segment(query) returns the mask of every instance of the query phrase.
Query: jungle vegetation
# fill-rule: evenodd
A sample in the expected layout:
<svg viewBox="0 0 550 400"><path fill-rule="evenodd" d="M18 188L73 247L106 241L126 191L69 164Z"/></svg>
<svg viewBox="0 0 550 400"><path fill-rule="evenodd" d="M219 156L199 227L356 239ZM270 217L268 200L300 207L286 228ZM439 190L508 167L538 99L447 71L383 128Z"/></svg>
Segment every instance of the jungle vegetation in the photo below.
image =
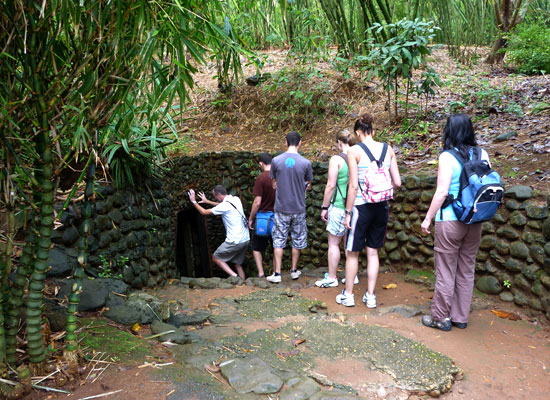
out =
<svg viewBox="0 0 550 400"><path fill-rule="evenodd" d="M209 61L215 62L219 91L229 91L242 77L242 62L252 63L260 74L264 60L260 50L284 47L298 62L327 56L331 50L346 68L362 68L371 77L379 77L397 118L399 96L407 95L417 83L422 94L429 95L438 78L430 71L427 59L433 44L446 45L450 54L463 63L473 62L476 46L493 46L487 62L501 62L509 44L512 59L524 68L523 73L546 73L550 67L548 45L550 0L191 0L95 0L78 2L71 0L5 0L0 5L0 287L0 387L2 398L19 398L31 388L31 375L47 372L52 353L48 348L48 332L44 329L43 300L51 231L78 188L85 188L81 211L85 219L90 217L96 177L100 176L119 186L141 182L143 178L153 173L165 156L165 147L177 140L178 120L187 103L197 67ZM77 282L68 301L65 347L60 355L69 374L77 375L81 356L75 334L81 280L85 275L89 223L84 222L79 243L79 268L73 272ZM422 82L412 82L412 70L423 69ZM61 192L65 203L54 211L54 203ZM533 40L530 52L522 44Z"/></svg>

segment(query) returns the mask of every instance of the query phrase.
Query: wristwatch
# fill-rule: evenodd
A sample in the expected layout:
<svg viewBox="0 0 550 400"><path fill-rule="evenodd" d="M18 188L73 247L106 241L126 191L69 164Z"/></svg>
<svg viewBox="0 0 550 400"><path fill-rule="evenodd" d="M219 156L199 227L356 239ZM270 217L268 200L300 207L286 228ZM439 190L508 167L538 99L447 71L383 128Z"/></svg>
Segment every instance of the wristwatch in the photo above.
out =
<svg viewBox="0 0 550 400"><path fill-rule="evenodd" d="M351 215L352 213L352 211L345 210L345 214L347 215Z"/></svg>
<svg viewBox="0 0 550 400"><path fill-rule="evenodd" d="M327 206L321 206L321 210L328 210L329 207Z"/></svg>

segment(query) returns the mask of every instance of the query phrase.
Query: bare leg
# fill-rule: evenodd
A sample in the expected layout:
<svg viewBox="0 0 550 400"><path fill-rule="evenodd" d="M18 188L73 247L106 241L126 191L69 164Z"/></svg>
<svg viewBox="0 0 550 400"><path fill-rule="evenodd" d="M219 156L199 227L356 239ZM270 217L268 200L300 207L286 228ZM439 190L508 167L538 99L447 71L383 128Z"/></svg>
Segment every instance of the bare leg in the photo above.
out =
<svg viewBox="0 0 550 400"><path fill-rule="evenodd" d="M348 251L346 255L346 259L345 274L346 278L345 287L346 294L353 294L354 282L355 277L357 274L358 268L358 264L359 252L354 252Z"/></svg>
<svg viewBox="0 0 550 400"><path fill-rule="evenodd" d="M292 265L291 269L292 271L296 270L301 252L301 250L299 249L292 248Z"/></svg>
<svg viewBox="0 0 550 400"><path fill-rule="evenodd" d="M375 287L376 285L379 268L378 249L367 247L367 255L368 265L367 269L368 277L368 282L367 291L370 295L374 294ZM346 276L347 279L347 273Z"/></svg>
<svg viewBox="0 0 550 400"><path fill-rule="evenodd" d="M281 273L281 269L283 253L284 249L282 248L274 248L273 267L273 272L276 273Z"/></svg>
<svg viewBox="0 0 550 400"><path fill-rule="evenodd" d="M340 252L340 244L342 237L332 235L331 233L328 233L328 276L335 279L336 277L337 270L341 255Z"/></svg>
<svg viewBox="0 0 550 400"><path fill-rule="evenodd" d="M263 264L263 260L262 253L258 251L253 251L253 255L257 268L258 272L258 276L264 276Z"/></svg>
<svg viewBox="0 0 550 400"><path fill-rule="evenodd" d="M237 271L237 273L242 280L244 281L246 278L244 271L242 267L243 266L239 264L235 264L235 268Z"/></svg>
<svg viewBox="0 0 550 400"><path fill-rule="evenodd" d="M212 256L212 261L217 265L225 272L231 276L235 276L237 275L226 262L214 256ZM242 271L242 266L241 269Z"/></svg>

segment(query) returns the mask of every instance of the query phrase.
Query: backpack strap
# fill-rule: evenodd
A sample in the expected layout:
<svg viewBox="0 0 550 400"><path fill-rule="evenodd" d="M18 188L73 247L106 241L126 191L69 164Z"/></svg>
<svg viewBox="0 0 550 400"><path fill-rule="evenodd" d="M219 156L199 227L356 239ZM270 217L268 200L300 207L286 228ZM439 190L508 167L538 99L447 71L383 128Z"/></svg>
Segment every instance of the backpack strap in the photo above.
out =
<svg viewBox="0 0 550 400"><path fill-rule="evenodd" d="M344 202L345 205L347 198L346 196L344 199L344 196L342 194L338 184L336 184L336 188L338 192L342 198ZM342 152L337 155L341 157L342 157L347 164L347 154ZM335 191L330 202L330 204L334 204L336 199L336 191Z"/></svg>
<svg viewBox="0 0 550 400"><path fill-rule="evenodd" d="M365 144L359 141L358 145L362 148L369 158L371 162L376 161L379 168L381 167L386 155L388 146L387 143L383 143L383 146L381 155L379 160L376 160L371 152Z"/></svg>
<svg viewBox="0 0 550 400"><path fill-rule="evenodd" d="M242 214L234 204L228 200L226 201L235 208L240 215L245 226L246 228L247 226L247 221L246 217Z"/></svg>
<svg viewBox="0 0 550 400"><path fill-rule="evenodd" d="M365 144L361 142L358 143L358 144L368 156L371 162L375 160L379 168L381 167L386 155L388 146L387 143L383 143L383 147L381 155L380 160L376 160L373 155ZM359 190L363 191L360 180L358 175Z"/></svg>

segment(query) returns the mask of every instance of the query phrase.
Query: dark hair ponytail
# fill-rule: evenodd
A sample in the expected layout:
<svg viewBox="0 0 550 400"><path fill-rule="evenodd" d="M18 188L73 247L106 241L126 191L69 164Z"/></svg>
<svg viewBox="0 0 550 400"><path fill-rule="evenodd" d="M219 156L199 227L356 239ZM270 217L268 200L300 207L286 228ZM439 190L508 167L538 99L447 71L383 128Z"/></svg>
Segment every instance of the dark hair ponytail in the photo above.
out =
<svg viewBox="0 0 550 400"><path fill-rule="evenodd" d="M373 124L374 120L373 116L367 113L361 115L359 119L355 122L354 129L355 132L360 131L367 134L371 134L373 131Z"/></svg>

